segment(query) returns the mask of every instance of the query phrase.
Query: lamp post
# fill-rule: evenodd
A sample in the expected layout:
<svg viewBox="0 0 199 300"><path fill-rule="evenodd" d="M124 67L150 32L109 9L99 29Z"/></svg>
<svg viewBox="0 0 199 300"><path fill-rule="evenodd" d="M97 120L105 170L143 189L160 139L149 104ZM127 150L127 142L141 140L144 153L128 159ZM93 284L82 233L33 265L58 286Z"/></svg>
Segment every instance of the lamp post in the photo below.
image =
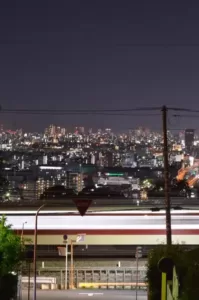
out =
<svg viewBox="0 0 199 300"><path fill-rule="evenodd" d="M34 245L33 262L33 266L34 278L33 295L33 300L36 300L36 285L37 269L37 264L36 266L37 262L37 233L38 221L38 217L39 213L41 210L45 205L46 204L44 204L40 206L37 211L35 217L35 221L34 238Z"/></svg>
<svg viewBox="0 0 199 300"><path fill-rule="evenodd" d="M142 256L142 247L136 247L136 251L135 255L136 259L136 300L138 299L138 289L139 277L138 275L139 267L138 263L139 265L139 258L143 257Z"/></svg>
<svg viewBox="0 0 199 300"><path fill-rule="evenodd" d="M21 237L21 241L22 243L24 232L24 227L26 223L27 225L27 221L22 223Z"/></svg>
<svg viewBox="0 0 199 300"><path fill-rule="evenodd" d="M74 243L77 241L71 239L70 243L71 247L71 254L70 252L71 256L71 260L70 273L70 289L74 289L74 250L73 252L74 248L73 250Z"/></svg>

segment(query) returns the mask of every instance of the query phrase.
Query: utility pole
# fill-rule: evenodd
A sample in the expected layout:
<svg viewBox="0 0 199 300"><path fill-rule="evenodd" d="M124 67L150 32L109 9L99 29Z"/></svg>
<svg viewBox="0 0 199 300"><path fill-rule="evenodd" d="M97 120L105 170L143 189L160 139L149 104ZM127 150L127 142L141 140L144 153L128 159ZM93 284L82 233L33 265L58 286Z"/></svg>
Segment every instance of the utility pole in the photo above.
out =
<svg viewBox="0 0 199 300"><path fill-rule="evenodd" d="M163 146L164 166L164 171L165 191L165 199L166 219L166 232L167 244L169 247L172 243L171 224L171 207L169 191L169 171L168 152L168 146L167 127L167 114L168 110L166 106L163 106L162 108L162 112L163 132Z"/></svg>

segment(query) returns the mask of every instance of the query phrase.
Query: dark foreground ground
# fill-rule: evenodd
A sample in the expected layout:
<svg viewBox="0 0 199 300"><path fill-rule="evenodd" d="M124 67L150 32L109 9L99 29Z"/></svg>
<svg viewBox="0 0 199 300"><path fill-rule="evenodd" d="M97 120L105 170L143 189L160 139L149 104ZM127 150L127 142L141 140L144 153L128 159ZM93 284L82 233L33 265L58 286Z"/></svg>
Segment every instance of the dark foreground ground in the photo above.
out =
<svg viewBox="0 0 199 300"><path fill-rule="evenodd" d="M108 290L75 290L73 291L37 291L37 300L66 300L64 299L71 300L79 299L83 300L86 299L91 298L94 300L100 300L98 299L105 300L116 300L114 299L123 300L132 300L136 299L136 296L135 291L130 291L112 290L114 291ZM147 293L143 291L138 291L138 299L141 300L147 300ZM24 291L22 295L22 300L28 300L28 298L27 291ZM29 298L32 299L32 293Z"/></svg>

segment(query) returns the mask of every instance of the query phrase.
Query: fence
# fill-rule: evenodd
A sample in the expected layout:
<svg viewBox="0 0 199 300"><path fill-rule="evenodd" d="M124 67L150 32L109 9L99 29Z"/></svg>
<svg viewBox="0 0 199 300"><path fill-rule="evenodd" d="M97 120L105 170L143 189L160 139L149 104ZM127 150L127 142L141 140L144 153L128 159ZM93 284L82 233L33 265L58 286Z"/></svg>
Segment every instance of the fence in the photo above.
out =
<svg viewBox="0 0 199 300"><path fill-rule="evenodd" d="M130 268L117 268L74 268L74 286L79 287L83 283L107 283L107 285L111 283L116 284L114 283L118 283L118 287L122 283L130 283L134 282L143 283L145 282L146 272L146 268L141 266L138 270L134 267ZM47 277L52 277L56 278L57 285L64 286L65 282L65 270L60 268L40 268L38 271L38 276ZM24 270L22 275L27 275L26 269ZM68 285L69 281L70 270L68 270ZM31 274L32 277L32 271Z"/></svg>

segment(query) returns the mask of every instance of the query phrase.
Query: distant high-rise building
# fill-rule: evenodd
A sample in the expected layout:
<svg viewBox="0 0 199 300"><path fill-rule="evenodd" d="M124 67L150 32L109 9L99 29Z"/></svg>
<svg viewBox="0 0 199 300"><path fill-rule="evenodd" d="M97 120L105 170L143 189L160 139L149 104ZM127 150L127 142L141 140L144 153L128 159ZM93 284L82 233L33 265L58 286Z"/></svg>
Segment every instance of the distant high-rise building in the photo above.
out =
<svg viewBox="0 0 199 300"><path fill-rule="evenodd" d="M75 127L75 133L78 134L84 134L85 132L85 128L83 127Z"/></svg>
<svg viewBox="0 0 199 300"><path fill-rule="evenodd" d="M49 128L49 134L52 138L53 137L56 135L56 126L54 125L50 125Z"/></svg>
<svg viewBox="0 0 199 300"><path fill-rule="evenodd" d="M64 135L62 136L66 135L66 128L61 128L61 135Z"/></svg>
<svg viewBox="0 0 199 300"><path fill-rule="evenodd" d="M56 132L56 135L60 135L61 133L61 127L57 126L59 127L56 127L56 131L55 129Z"/></svg>
<svg viewBox="0 0 199 300"><path fill-rule="evenodd" d="M66 187L70 189L72 189L78 192L80 192L83 188L84 187L83 180L83 174L74 172L67 172L66 181Z"/></svg>
<svg viewBox="0 0 199 300"><path fill-rule="evenodd" d="M47 165L48 161L48 159L47 155L44 155L43 158L43 165Z"/></svg>
<svg viewBox="0 0 199 300"><path fill-rule="evenodd" d="M63 155L58 155L59 162L60 161L62 161L63 157Z"/></svg>
<svg viewBox="0 0 199 300"><path fill-rule="evenodd" d="M56 126L54 125L50 125L49 127L45 129L45 132L44 132L46 136L50 137L54 137L56 134Z"/></svg>
<svg viewBox="0 0 199 300"><path fill-rule="evenodd" d="M85 128L83 127L79 127L79 132L82 134L86 133L85 132Z"/></svg>
<svg viewBox="0 0 199 300"><path fill-rule="evenodd" d="M23 159L21 162L21 170L23 170L25 166L25 163Z"/></svg>
<svg viewBox="0 0 199 300"><path fill-rule="evenodd" d="M113 167L113 153L112 152L108 152L106 155L107 165L109 167Z"/></svg>
<svg viewBox="0 0 199 300"><path fill-rule="evenodd" d="M97 134L101 134L102 132L101 128L100 130L99 128L97 131Z"/></svg>
<svg viewBox="0 0 199 300"><path fill-rule="evenodd" d="M91 154L91 164L95 164L95 159L96 159L94 154Z"/></svg>
<svg viewBox="0 0 199 300"><path fill-rule="evenodd" d="M36 181L30 180L32 181L26 181L23 185L23 195L24 199L29 200L34 200L38 199L37 190L37 185Z"/></svg>
<svg viewBox="0 0 199 300"><path fill-rule="evenodd" d="M106 128L105 131L105 132L110 134L111 133L111 129L110 128Z"/></svg>
<svg viewBox="0 0 199 300"><path fill-rule="evenodd" d="M186 129L185 132L185 146L188 151L190 151L194 143L194 129Z"/></svg>

